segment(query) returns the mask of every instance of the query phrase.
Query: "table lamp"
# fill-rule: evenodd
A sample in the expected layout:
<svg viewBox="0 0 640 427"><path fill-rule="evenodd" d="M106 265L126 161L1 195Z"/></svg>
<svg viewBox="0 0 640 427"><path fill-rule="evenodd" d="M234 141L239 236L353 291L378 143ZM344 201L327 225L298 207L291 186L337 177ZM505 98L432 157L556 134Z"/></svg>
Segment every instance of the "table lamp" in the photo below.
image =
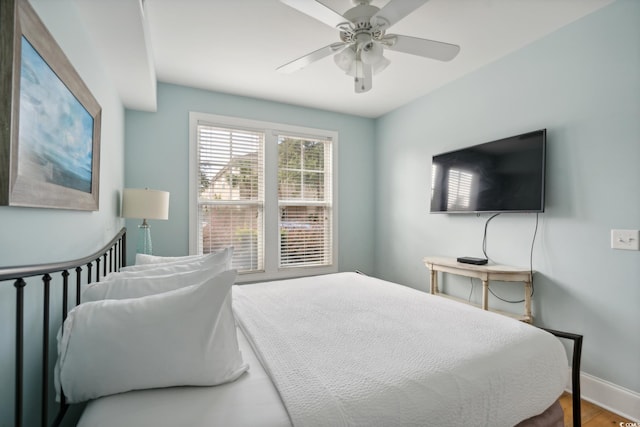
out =
<svg viewBox="0 0 640 427"><path fill-rule="evenodd" d="M137 252L144 254L152 254L151 231L146 219L157 219L168 220L169 198L169 192L147 189L133 189L126 188L123 193L122 208L122 217L127 218L132 218L143 219L142 224L138 226L139 230L138 235Z"/></svg>

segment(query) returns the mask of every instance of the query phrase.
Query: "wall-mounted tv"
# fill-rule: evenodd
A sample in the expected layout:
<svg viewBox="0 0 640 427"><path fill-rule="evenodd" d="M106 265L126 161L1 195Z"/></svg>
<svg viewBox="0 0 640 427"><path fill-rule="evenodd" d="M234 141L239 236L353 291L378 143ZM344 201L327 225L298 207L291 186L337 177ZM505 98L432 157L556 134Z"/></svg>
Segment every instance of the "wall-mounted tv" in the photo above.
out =
<svg viewBox="0 0 640 427"><path fill-rule="evenodd" d="M531 132L477 145L433 156L432 163L431 205L430 212L435 213L544 212L545 202L545 170L546 128Z"/></svg>

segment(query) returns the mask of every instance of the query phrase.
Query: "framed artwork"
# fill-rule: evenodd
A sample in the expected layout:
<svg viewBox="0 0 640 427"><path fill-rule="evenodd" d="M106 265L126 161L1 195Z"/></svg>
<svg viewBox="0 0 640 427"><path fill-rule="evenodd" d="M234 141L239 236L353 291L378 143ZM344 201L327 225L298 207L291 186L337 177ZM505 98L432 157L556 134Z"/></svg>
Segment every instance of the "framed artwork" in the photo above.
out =
<svg viewBox="0 0 640 427"><path fill-rule="evenodd" d="M54 39L26 0L1 0L0 5L0 205L81 210L99 210L99 176L100 152L101 108Z"/></svg>

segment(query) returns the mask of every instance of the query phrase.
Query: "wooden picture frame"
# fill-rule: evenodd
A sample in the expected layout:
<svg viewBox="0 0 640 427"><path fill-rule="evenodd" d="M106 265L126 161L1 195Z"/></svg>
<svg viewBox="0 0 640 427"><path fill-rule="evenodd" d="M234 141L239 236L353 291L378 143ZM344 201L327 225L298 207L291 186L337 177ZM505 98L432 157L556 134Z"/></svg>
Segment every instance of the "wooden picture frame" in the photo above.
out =
<svg viewBox="0 0 640 427"><path fill-rule="evenodd" d="M0 205L96 211L99 207L101 107L91 93L27 0L1 0L0 5Z"/></svg>

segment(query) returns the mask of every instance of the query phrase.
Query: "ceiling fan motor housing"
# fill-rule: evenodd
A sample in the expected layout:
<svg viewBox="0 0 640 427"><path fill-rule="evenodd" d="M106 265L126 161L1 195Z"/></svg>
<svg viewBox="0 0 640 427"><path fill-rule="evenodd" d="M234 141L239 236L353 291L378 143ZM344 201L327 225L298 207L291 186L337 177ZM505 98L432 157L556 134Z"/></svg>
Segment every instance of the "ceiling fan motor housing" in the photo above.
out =
<svg viewBox="0 0 640 427"><path fill-rule="evenodd" d="M376 57L381 57L381 50L374 43L381 41L385 34L384 30L376 26L372 25L372 18L379 12L379 8L368 4L368 0L363 2L353 1L358 5L346 11L343 16L350 21L339 25L340 33L340 39L344 42L352 45L354 51L359 52L375 52Z"/></svg>

